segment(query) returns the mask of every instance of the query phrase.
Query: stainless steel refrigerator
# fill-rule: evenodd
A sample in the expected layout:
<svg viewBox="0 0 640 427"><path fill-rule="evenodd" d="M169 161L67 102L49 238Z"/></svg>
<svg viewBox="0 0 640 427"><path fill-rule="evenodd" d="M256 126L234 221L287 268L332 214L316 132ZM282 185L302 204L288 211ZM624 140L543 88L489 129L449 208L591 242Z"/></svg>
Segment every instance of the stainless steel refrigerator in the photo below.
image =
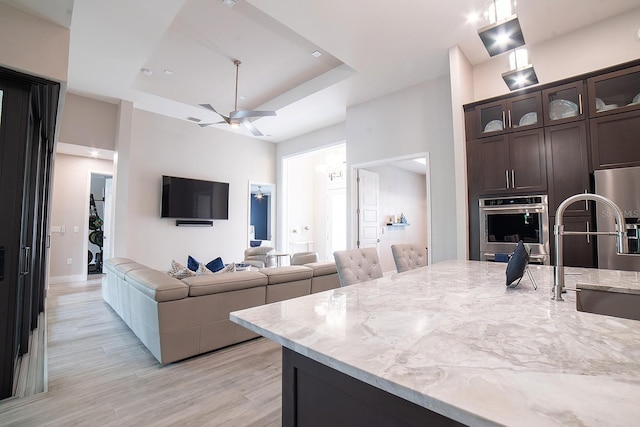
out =
<svg viewBox="0 0 640 427"><path fill-rule="evenodd" d="M595 171L595 193L608 198L618 205L624 213L630 252L636 255L616 255L616 239L612 236L598 236L598 268L634 271L640 271L640 251L638 247L638 229L640 225L640 167L630 167ZM615 217L605 205L596 205L598 231L615 231Z"/></svg>

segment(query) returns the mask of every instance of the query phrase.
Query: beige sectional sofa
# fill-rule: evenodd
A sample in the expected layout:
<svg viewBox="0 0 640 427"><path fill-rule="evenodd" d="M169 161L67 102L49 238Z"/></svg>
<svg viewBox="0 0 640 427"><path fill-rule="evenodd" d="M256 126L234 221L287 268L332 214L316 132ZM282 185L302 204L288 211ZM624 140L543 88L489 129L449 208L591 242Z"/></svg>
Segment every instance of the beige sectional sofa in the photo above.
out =
<svg viewBox="0 0 640 427"><path fill-rule="evenodd" d="M195 276L179 280L162 271L151 269L128 258L113 258L105 261L105 274L102 284L103 298L125 322L160 363L165 364L221 348L253 338L257 335L229 320L229 313L233 311L340 287L335 264L331 262L320 262L297 266L290 266L220 274Z"/></svg>

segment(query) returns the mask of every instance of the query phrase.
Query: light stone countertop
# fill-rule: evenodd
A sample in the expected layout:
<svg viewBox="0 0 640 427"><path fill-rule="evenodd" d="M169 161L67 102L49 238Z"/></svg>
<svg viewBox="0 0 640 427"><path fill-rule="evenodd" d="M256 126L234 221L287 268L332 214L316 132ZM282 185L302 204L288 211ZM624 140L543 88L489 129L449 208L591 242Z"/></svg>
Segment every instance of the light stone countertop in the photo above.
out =
<svg viewBox="0 0 640 427"><path fill-rule="evenodd" d="M531 265L530 269L539 286L536 292L526 274L518 287L511 290L504 285L506 264L471 261L447 261L435 265L351 286L231 313L231 320L288 348L346 374L467 425L503 425L536 426L551 425L628 426L640 424L640 322L576 311L575 292L568 291L563 302L552 301L553 267ZM638 273L566 268L565 286L574 289L577 283L597 283L607 288L638 289Z"/></svg>

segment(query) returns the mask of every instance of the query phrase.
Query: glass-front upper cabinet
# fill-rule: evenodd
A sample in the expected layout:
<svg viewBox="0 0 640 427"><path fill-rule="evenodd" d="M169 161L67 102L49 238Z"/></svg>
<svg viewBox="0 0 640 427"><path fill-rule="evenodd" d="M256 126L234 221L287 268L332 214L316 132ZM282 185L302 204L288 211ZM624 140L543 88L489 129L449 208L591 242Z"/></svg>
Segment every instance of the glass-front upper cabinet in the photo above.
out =
<svg viewBox="0 0 640 427"><path fill-rule="evenodd" d="M528 94L522 95L507 99L487 103L476 107L476 123L477 137L484 137L493 135L538 127L542 126L540 92L535 92Z"/></svg>
<svg viewBox="0 0 640 427"><path fill-rule="evenodd" d="M545 125L552 125L584 119L586 112L584 106L584 95L585 89L583 80L566 84L547 89L542 91L542 101L544 113L544 121Z"/></svg>
<svg viewBox="0 0 640 427"><path fill-rule="evenodd" d="M539 91L531 94L521 95L507 100L507 126L513 130L522 130L532 128L541 127L543 123L542 119L541 96Z"/></svg>
<svg viewBox="0 0 640 427"><path fill-rule="evenodd" d="M587 80L590 101L589 106L589 111L590 117L594 117L621 112L635 110L640 108L640 66L634 66L626 69L605 74L591 78Z"/></svg>

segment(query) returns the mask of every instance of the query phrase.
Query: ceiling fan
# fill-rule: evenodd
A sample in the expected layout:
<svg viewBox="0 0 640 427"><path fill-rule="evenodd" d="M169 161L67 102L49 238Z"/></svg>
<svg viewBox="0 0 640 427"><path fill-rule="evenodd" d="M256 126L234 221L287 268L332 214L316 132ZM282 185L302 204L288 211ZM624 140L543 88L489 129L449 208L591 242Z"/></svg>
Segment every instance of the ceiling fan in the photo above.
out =
<svg viewBox="0 0 640 427"><path fill-rule="evenodd" d="M216 111L211 104L199 104L203 107L214 112L222 117L223 121L215 123L199 123L199 127L205 127L225 122L232 127L238 127L241 125L248 129L254 136L264 136L252 123L250 119L255 117L276 116L276 111L270 111L244 110L238 110L238 71L242 61L236 60L232 61L236 67L235 94L235 98L234 111L230 112L228 116L226 116Z"/></svg>

